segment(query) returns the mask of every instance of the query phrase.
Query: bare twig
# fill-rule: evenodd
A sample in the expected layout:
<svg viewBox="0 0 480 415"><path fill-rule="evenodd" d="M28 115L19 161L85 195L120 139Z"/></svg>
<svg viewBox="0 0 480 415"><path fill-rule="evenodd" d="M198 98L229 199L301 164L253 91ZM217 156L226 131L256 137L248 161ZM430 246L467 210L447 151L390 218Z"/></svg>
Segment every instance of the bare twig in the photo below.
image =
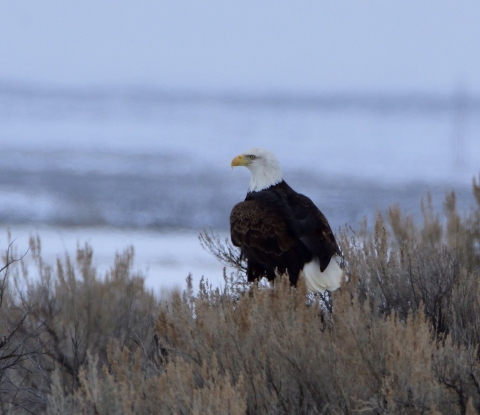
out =
<svg viewBox="0 0 480 415"><path fill-rule="evenodd" d="M201 245L205 250L209 252L225 266L232 267L243 272L246 272L247 266L245 259L239 249L232 245L228 238L223 241L220 238L212 229L203 229L198 237Z"/></svg>

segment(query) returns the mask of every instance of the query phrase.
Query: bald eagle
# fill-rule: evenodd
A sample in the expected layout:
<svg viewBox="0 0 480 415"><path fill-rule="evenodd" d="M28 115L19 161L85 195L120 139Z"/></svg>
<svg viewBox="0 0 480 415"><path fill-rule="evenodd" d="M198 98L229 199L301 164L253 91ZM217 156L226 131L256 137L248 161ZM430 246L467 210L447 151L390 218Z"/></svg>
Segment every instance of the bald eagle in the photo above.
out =
<svg viewBox="0 0 480 415"><path fill-rule="evenodd" d="M336 290L345 276L339 265L341 254L333 233L324 215L308 197L296 192L283 180L281 168L275 155L266 149L254 148L232 159L231 167L246 166L251 172L250 184L245 200L235 205L230 216L231 236L232 244L239 248L247 261L247 277L249 282L264 277L272 281L276 276L276 271L281 274L287 272L292 285L296 284L300 274L304 275L308 291L313 293Z"/></svg>

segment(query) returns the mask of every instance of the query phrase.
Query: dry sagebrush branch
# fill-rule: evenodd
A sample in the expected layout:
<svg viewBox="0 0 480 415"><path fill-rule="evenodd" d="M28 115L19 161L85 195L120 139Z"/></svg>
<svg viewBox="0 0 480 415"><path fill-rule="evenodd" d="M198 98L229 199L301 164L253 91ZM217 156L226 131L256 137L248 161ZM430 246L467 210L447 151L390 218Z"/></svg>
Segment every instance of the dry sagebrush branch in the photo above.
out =
<svg viewBox="0 0 480 415"><path fill-rule="evenodd" d="M220 236L211 229L203 229L200 233L198 237L201 245L206 251L211 253L216 258L224 265L235 268L246 273L247 265L244 257L238 248L234 247L227 237L223 243Z"/></svg>

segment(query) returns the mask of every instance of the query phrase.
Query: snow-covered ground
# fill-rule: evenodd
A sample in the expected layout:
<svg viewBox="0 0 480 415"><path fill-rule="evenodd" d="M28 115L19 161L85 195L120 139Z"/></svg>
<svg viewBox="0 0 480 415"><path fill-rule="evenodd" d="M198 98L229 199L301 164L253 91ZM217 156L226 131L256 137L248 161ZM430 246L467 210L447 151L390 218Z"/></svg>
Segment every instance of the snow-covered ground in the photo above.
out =
<svg viewBox="0 0 480 415"><path fill-rule="evenodd" d="M0 84L0 143L9 156L0 158L0 168L31 171L66 171L84 174L95 172L111 175L128 174L194 174L206 170L216 174L228 174L230 158L251 147L266 147L274 151L285 170L305 170L318 177L336 175L386 182L425 181L462 182L469 180L480 164L480 101L477 97L434 95L406 97L400 96L328 96L324 97L196 96L168 94L161 91L106 91L99 93L67 90L56 93L46 93L42 90L2 91Z"/></svg>
<svg viewBox="0 0 480 415"><path fill-rule="evenodd" d="M197 238L200 229L209 226L228 234L228 218L233 205L244 198L250 173L245 169L230 170L230 159L251 147L266 147L275 152L284 170L284 177L294 188L310 197L320 207L335 230L347 223L355 229L365 215L372 217L378 207L382 209L396 202L419 217L419 198L430 189L436 207L440 209L445 192L455 187L461 208L467 208L473 201L469 189L472 177L478 175L480 167L480 98L466 95L360 96L348 94L317 96L208 95L166 92L159 90L108 89L82 90L0 86L0 249L6 246L6 230L9 225L20 252L27 247L29 234L38 231L43 241L44 254L51 260L64 252L74 253L77 242L87 241L93 246L98 267L103 270L112 263L115 252L131 244L136 248L136 266L147 273L147 283L153 287L181 285L190 271L197 281L203 274L213 282L222 282L222 266L200 247Z"/></svg>
<svg viewBox="0 0 480 415"><path fill-rule="evenodd" d="M246 169L230 169L230 159L251 147L267 147L279 157L287 182L308 195L324 209L335 225L356 222L378 206L384 207L384 200L412 203L404 197L416 200L429 186L439 193L452 187L465 190L480 170L480 99L467 96L361 96L340 94L336 96L212 96L167 93L159 90L88 90L2 89L0 84L0 146L4 155L0 158L0 222L61 225L159 228L172 227L197 229L210 226L226 229L231 206L244 197L250 175Z"/></svg>
<svg viewBox="0 0 480 415"><path fill-rule="evenodd" d="M223 281L223 266L211 255L202 248L198 240L198 234L192 231L183 230L159 232L157 231L105 228L98 227L92 228L36 226L13 226L9 228L0 226L0 246L2 250L8 246L8 229L19 256L28 250L30 236L39 236L41 241L42 256L46 262L54 266L57 257L63 258L65 253L69 254L71 258L75 258L77 245L83 246L87 242L93 249L93 263L101 276L113 265L115 254L130 246L134 247L135 256L134 263L134 269L142 272L146 277L146 285L151 288L157 293L163 288L185 287L185 280L190 272L196 286L203 275L215 286L219 286ZM29 274L35 277L35 267L31 256L28 252L24 259L29 269Z"/></svg>

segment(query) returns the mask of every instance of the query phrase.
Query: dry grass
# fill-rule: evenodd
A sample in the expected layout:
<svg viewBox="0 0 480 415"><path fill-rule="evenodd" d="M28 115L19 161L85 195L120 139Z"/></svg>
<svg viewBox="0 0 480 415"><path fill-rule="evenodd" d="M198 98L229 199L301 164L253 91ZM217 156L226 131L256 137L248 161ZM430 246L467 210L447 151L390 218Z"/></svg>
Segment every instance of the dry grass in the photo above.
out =
<svg viewBox="0 0 480 415"><path fill-rule="evenodd" d="M9 403L3 411L60 414L375 414L472 414L480 412L480 183L472 182L476 206L462 215L456 209L454 192L446 196L444 215L434 212L429 195L421 204L423 221L418 225L396 205L377 217L371 228L365 223L357 233L345 228L338 236L344 255L350 281L333 294L322 298L308 296L302 282L292 289L286 278L279 278L274 286L246 284L242 269L243 262L237 251L208 231L200 235L204 246L225 263L237 265L239 272L226 276L223 289L212 288L204 280L196 291L190 285L184 293L174 292L168 298L157 299L145 288L143 277L132 271L133 249L129 249L117 257L111 271L101 278L92 266L92 251L89 246L79 247L75 261L66 256L54 266L43 263L39 240L32 241L32 250L41 279L24 287L21 298L13 284L5 291L1 308L3 321L16 321L25 314L27 323L22 330L31 357L6 368L0 359L0 375L10 378ZM12 263L8 268L12 282L23 278L26 271ZM11 338L11 347L22 340Z"/></svg>

